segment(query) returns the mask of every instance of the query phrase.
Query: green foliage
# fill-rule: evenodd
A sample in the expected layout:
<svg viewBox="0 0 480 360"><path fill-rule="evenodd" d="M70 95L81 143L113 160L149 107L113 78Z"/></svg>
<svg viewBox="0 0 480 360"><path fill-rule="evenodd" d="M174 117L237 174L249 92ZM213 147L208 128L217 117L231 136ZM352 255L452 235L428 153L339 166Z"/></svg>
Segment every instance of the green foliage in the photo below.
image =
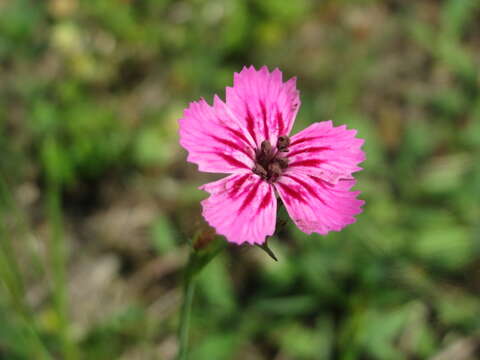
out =
<svg viewBox="0 0 480 360"><path fill-rule="evenodd" d="M221 238L195 254L187 271L196 275L200 271L192 318L190 359L424 359L447 354L478 338L480 311L478 295L480 248L480 87L479 82L480 2L471 0L427 1L386 1L168 0L123 1L119 0L0 0L0 296L0 359L171 359L175 351L175 332L186 244L203 236L199 202L207 196L197 186L216 178L196 172L178 143L177 121L189 102L204 96L210 104L214 93L224 97L224 86L232 84L232 74L244 65L279 67L287 78L296 76L303 102L293 131L298 131L316 121L329 120L357 129L367 155L356 185L366 203L356 223L341 232L324 236L304 234L288 221L268 243L280 261L275 262L257 247L227 247ZM279 219L288 219L284 208L279 210ZM467 354L471 359L480 357L478 351ZM104 261L105 253L116 261Z"/></svg>
<svg viewBox="0 0 480 360"><path fill-rule="evenodd" d="M168 218L164 216L159 216L155 221L152 226L151 233L152 231L152 237L153 245L156 251L161 254L173 249L175 245L176 239L175 230L172 225Z"/></svg>

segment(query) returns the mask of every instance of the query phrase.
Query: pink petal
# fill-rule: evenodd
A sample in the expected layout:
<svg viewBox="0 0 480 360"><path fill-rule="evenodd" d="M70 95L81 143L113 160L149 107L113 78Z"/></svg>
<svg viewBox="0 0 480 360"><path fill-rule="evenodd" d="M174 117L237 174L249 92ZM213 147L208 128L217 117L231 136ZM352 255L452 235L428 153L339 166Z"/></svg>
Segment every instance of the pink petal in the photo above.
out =
<svg viewBox="0 0 480 360"><path fill-rule="evenodd" d="M359 191L350 191L351 187L355 184L355 180L340 180L335 184L329 183L319 178L299 173L297 174L291 174L283 176L274 184L290 216L297 226L304 232L308 234L315 232L321 234L326 234L330 231L339 231L346 226L356 221L354 215L358 214L362 211L361 207L365 201L356 199Z"/></svg>
<svg viewBox="0 0 480 360"><path fill-rule="evenodd" d="M203 185L201 189L211 193L210 197L202 201L203 210L202 214L209 224L216 229L217 233L225 236L229 242L241 244L246 242L252 244L262 244L266 237L274 233L275 227L277 203L273 187L254 174L234 174L217 181Z"/></svg>
<svg viewBox="0 0 480 360"><path fill-rule="evenodd" d="M287 154L289 161L289 166L286 173L303 173L319 177L328 182L335 183L341 179L350 179L353 172L361 170L357 165L365 159L364 152L360 149L365 140L356 138L356 130L347 130L345 125L334 128L331 121L325 121L312 124L308 127L291 138L290 150Z"/></svg>
<svg viewBox="0 0 480 360"><path fill-rule="evenodd" d="M233 173L250 172L254 164L254 143L250 136L238 123L229 110L219 98L215 97L214 106L210 106L205 100L190 103L189 107L184 112L184 117L179 120L180 128L180 144L189 152L187 160L198 165L199 170L207 172L224 173Z"/></svg>
<svg viewBox="0 0 480 360"><path fill-rule="evenodd" d="M227 87L226 92L226 104L238 118L242 120L247 130L258 146L266 139L275 146L278 136L289 134L293 125L300 103L299 96L299 92L296 88L296 79L293 78L284 83L282 79L282 72L277 68L270 73L267 67L263 67L258 71L252 66L248 68L244 67L242 71L234 74L234 83L233 87Z"/></svg>

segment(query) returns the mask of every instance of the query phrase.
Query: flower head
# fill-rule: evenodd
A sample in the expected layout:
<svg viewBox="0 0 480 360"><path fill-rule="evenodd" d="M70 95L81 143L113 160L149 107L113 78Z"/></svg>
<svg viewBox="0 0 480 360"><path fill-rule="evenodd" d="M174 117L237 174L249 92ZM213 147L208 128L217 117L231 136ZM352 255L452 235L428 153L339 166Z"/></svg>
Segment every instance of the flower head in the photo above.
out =
<svg viewBox="0 0 480 360"><path fill-rule="evenodd" d="M270 73L266 66L257 71L253 66L234 74L234 87L227 87L225 103L215 95L212 107L204 99L191 103L180 120L180 143L189 152L187 160L198 165L200 171L231 174L223 179L203 185L201 189L210 193L210 197L202 201L203 215L208 223L231 242L238 243L262 244L275 230L277 203L277 194L283 202L291 218L303 232L326 234L330 231L338 231L355 221L354 216L361 212L362 200L355 199L359 192L350 190L355 183L352 173L361 169L358 165L365 157L361 147L364 141L355 137L356 130L347 130L345 126L334 127L331 121L317 122L291 137L290 134L300 103L295 77L283 83L281 70L276 69Z"/></svg>

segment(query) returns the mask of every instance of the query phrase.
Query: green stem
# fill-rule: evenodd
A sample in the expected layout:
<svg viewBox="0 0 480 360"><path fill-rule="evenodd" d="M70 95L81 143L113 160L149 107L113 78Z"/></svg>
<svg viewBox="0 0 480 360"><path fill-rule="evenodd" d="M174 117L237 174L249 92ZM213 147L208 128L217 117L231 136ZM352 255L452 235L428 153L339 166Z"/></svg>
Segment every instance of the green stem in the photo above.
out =
<svg viewBox="0 0 480 360"><path fill-rule="evenodd" d="M11 260L4 252L3 246L0 249L0 285L3 285L10 295L8 299L10 305L19 319L25 331L26 340L30 342L31 348L26 350L31 353L31 357L43 360L51 360L53 359L48 352L40 338L36 330L35 320L28 307L25 303L23 295L20 294L19 285L16 281L16 276L11 266Z"/></svg>
<svg viewBox="0 0 480 360"><path fill-rule="evenodd" d="M62 219L60 199L60 185L55 181L50 181L48 188L47 199L47 204L52 232L51 237L51 263L53 278L53 297L54 303L59 320L59 329L63 355L64 359L69 360L77 359L76 350L74 344L71 340L69 331L68 306L68 300L67 277L66 271L67 265L67 245L64 237L62 225Z"/></svg>
<svg viewBox="0 0 480 360"><path fill-rule="evenodd" d="M189 331L189 327L192 308L193 299L195 290L195 275L191 272L187 270L187 273L185 278L183 303L181 309L179 332L179 350L177 358L179 360L186 360L187 358L188 345ZM189 265L187 265L187 269L191 265L194 254L190 255Z"/></svg>
<svg viewBox="0 0 480 360"><path fill-rule="evenodd" d="M30 344L26 350L31 353L32 358L44 360L52 360L52 358L39 336L36 326L36 322L29 306L25 299L25 287L23 278L11 240L12 236L8 235L3 220L6 216L6 209L10 209L10 203L6 202L10 199L10 195L4 182L0 179L0 254L0 287L2 284L8 294L7 301L14 311L12 312L17 315L25 331L26 339Z"/></svg>
<svg viewBox="0 0 480 360"><path fill-rule="evenodd" d="M203 268L225 248L227 242L217 239L213 239L199 247L194 245L200 241L202 234L200 231L193 241L187 265L185 269L183 299L181 310L178 336L179 348L177 358L177 360L186 360L188 355L188 349L189 327L192 309L192 305L196 282L196 278Z"/></svg>

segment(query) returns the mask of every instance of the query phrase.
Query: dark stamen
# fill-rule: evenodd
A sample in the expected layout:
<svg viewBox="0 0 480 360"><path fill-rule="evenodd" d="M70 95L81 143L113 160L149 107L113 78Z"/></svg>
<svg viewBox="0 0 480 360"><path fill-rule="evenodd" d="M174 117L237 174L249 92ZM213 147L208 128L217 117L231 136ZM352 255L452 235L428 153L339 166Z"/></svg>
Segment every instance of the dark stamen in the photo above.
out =
<svg viewBox="0 0 480 360"><path fill-rule="evenodd" d="M283 154L284 152L288 152L288 147L290 143L290 138L285 135L278 138L276 148L273 147L268 140L264 140L261 144L260 149L256 149L256 157L255 165L252 171L270 183L274 182L281 176L283 172L288 166L288 159Z"/></svg>
<svg viewBox="0 0 480 360"><path fill-rule="evenodd" d="M282 136L280 136L277 141L277 147L278 151L284 152L288 152L289 151L288 147L290 144L290 140L288 136L284 135Z"/></svg>

